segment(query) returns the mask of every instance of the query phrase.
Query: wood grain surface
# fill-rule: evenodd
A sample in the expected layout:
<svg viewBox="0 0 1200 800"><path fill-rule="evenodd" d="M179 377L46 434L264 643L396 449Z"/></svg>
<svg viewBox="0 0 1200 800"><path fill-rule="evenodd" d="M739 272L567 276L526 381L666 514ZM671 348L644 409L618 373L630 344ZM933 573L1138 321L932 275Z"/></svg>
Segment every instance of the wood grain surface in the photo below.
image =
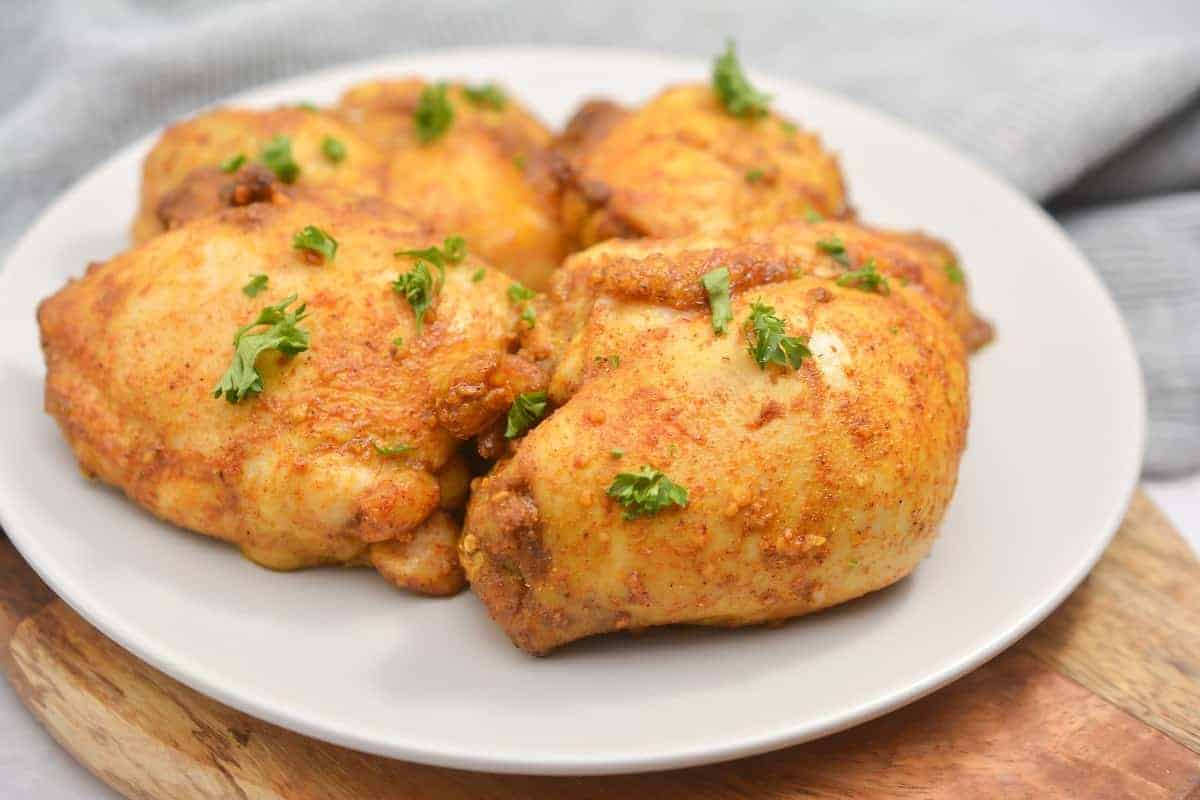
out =
<svg viewBox="0 0 1200 800"><path fill-rule="evenodd" d="M1122 528L1102 562L1064 606L1024 640L977 671L914 705L839 735L766 755L708 767L631 776L576 778L499 776L422 766L365 755L303 737L249 717L195 693L120 649L53 596L5 541L0 541L0 634L8 677L25 703L64 747L102 779L130 798L372 799L376 798L608 800L618 798L992 798L1161 798L1200 800L1200 565L1155 508L1139 493Z"/></svg>

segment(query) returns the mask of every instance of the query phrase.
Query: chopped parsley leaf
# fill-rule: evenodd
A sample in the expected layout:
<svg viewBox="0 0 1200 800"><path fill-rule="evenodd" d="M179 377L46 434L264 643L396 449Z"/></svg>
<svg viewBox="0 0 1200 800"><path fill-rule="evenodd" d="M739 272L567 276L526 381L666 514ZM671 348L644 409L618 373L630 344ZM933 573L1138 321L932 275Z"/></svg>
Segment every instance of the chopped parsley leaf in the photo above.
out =
<svg viewBox="0 0 1200 800"><path fill-rule="evenodd" d="M611 457L615 459L619 459L623 457L624 451L618 448L613 448L610 452Z"/></svg>
<svg viewBox="0 0 1200 800"><path fill-rule="evenodd" d="M447 84L442 82L425 86L422 91L414 115L414 122L417 138L423 144L428 144L438 139L449 129L454 119L454 110L447 96Z"/></svg>
<svg viewBox="0 0 1200 800"><path fill-rule="evenodd" d="M433 303L434 297L440 286L440 281L435 281L427 262L419 259L409 272L400 274L391 284L393 291L404 296L413 309L418 334L422 331L424 317ZM444 274L444 268L435 262L435 266Z"/></svg>
<svg viewBox="0 0 1200 800"><path fill-rule="evenodd" d="M509 298L513 303L517 303L530 300L535 297L536 292L526 287L519 282L515 281L508 286L507 293Z"/></svg>
<svg viewBox="0 0 1200 800"><path fill-rule="evenodd" d="M225 173L235 173L245 163L246 157L244 153L238 153L222 161L219 165L219 169Z"/></svg>
<svg viewBox="0 0 1200 800"><path fill-rule="evenodd" d="M486 273L485 269L481 267L476 270L472 275L471 280L475 283L481 282L484 278Z"/></svg>
<svg viewBox="0 0 1200 800"><path fill-rule="evenodd" d="M820 240L816 243L817 248L832 257L835 261L844 266L849 266L850 262L843 242L838 236L835 235L828 239Z"/></svg>
<svg viewBox="0 0 1200 800"><path fill-rule="evenodd" d="M403 346L404 341L403 337L397 336L392 341L392 345L397 348L399 348Z"/></svg>
<svg viewBox="0 0 1200 800"><path fill-rule="evenodd" d="M755 167L747 170L744 175L746 182L753 184L757 183L765 177L765 172L763 169Z"/></svg>
<svg viewBox="0 0 1200 800"><path fill-rule="evenodd" d="M759 91L752 86L743 71L735 51L734 42L730 40L724 53L715 60L712 77L713 88L728 113L736 117L749 118L757 118L767 114L771 97Z"/></svg>
<svg viewBox="0 0 1200 800"><path fill-rule="evenodd" d="M790 337L785 335L784 322L774 313L775 309L756 300L752 305L750 317L746 321L745 328L752 338L747 352L763 370L770 363L800 369L803 358L812 356L802 337Z"/></svg>
<svg viewBox="0 0 1200 800"><path fill-rule="evenodd" d="M839 286L856 288L864 291L885 294L889 293L890 287L886 278L877 271L874 259L868 259L866 265L860 269L847 272L838 278L837 282Z"/></svg>
<svg viewBox="0 0 1200 800"><path fill-rule="evenodd" d="M465 97L474 105L489 108L496 110L501 110L506 106L508 98L500 87L492 83L486 83L476 87L464 86L462 91Z"/></svg>
<svg viewBox="0 0 1200 800"><path fill-rule="evenodd" d="M269 277L265 274L252 274L250 280L246 285L242 287L242 292L252 298L268 287Z"/></svg>
<svg viewBox="0 0 1200 800"><path fill-rule="evenodd" d="M291 150L291 140L288 136L278 135L269 140L261 150L260 157L261 161L282 181L289 184L294 183L300 173L300 167L293 157Z"/></svg>
<svg viewBox="0 0 1200 800"><path fill-rule="evenodd" d="M327 261L332 261L336 254L338 247L336 240L324 231L316 226L308 225L293 236L293 249L310 251L320 254Z"/></svg>
<svg viewBox="0 0 1200 800"><path fill-rule="evenodd" d="M527 305L520 313L519 318L526 323L527 323L530 329L534 328L536 325L536 312L532 305Z"/></svg>
<svg viewBox="0 0 1200 800"><path fill-rule="evenodd" d="M809 206L805 213L806 222L813 223L821 222L824 218L820 213Z"/></svg>
<svg viewBox="0 0 1200 800"><path fill-rule="evenodd" d="M413 446L406 444L399 444L391 446L382 446L376 442L372 442L374 448L377 453L382 456L394 456L403 454L414 450Z"/></svg>
<svg viewBox="0 0 1200 800"><path fill-rule="evenodd" d="M952 260L947 260L944 266L944 271L949 281L956 284L962 284L964 281L964 274L962 270L956 262Z"/></svg>
<svg viewBox="0 0 1200 800"><path fill-rule="evenodd" d="M547 393L543 391L518 394L508 412L505 438L513 439L531 427L544 416L547 406Z"/></svg>
<svg viewBox="0 0 1200 800"><path fill-rule="evenodd" d="M701 284L707 293L712 317L712 326L715 333L722 334L726 332L728 323L733 319L730 291L730 274L727 267L722 266L707 273L701 279Z"/></svg>
<svg viewBox="0 0 1200 800"><path fill-rule="evenodd" d="M635 473L618 473L606 493L624 507L623 519L628 520L653 515L673 505L686 508L688 501L688 494L685 488L674 483L660 471L647 465L642 467Z"/></svg>
<svg viewBox="0 0 1200 800"><path fill-rule="evenodd" d="M342 141L331 136L325 136L321 143L321 150L324 156L330 161L334 163L339 163L345 159L347 154L347 150L345 145Z"/></svg>
<svg viewBox="0 0 1200 800"><path fill-rule="evenodd" d="M235 353L231 365L213 390L214 399L224 396L230 404L235 404L249 395L260 393L263 389L262 376L254 366L259 355L268 350L276 350L286 356L291 356L309 349L309 332L298 327L299 322L306 318L306 305L302 304L293 311L287 312L287 307L298 298L293 294L277 304L264 308L253 322L238 329L233 340ZM260 326L266 326L263 330L253 333L249 332Z"/></svg>
<svg viewBox="0 0 1200 800"><path fill-rule="evenodd" d="M394 253L396 257L406 256L421 260L429 261L439 268L444 268L446 264L456 264L462 261L467 253L467 248L465 238L457 235L448 237L444 240L442 249L435 246L417 250L401 250Z"/></svg>

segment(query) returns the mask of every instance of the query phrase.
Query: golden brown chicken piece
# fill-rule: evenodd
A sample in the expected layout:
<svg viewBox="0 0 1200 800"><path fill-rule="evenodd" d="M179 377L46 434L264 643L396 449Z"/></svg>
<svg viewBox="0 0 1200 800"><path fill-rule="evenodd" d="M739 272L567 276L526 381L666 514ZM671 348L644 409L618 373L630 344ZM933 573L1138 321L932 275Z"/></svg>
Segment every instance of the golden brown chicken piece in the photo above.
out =
<svg viewBox="0 0 1200 800"><path fill-rule="evenodd" d="M570 258L555 279L556 317L546 323L561 344L549 396L556 409L520 441L515 454L475 484L459 549L471 585L516 645L539 654L581 637L608 631L676 623L742 625L784 619L834 605L891 584L909 573L930 549L954 487L968 419L966 352L950 309L917 247L870 231L857 234L829 223L808 233L784 230L775 241L736 244L713 238L608 242ZM839 230L855 263L874 257L876 278L844 280L850 268L809 252L811 236ZM732 316L722 335L713 331L719 301L711 305L700 278L721 266L728 269Z"/></svg>
<svg viewBox="0 0 1200 800"><path fill-rule="evenodd" d="M420 274L418 259L393 252L442 244L425 226L383 201L293 187L270 198L194 221L90 269L41 305L38 315L47 367L46 409L57 419L85 472L124 490L128 496L166 521L237 544L251 561L279 570L331 563L372 564L395 584L433 595L451 593L463 585L455 544L470 476L456 434L473 435L477 430L468 424L453 433L438 422L445 395L479 358L506 359L518 336L517 308L505 296L512 279L470 255L446 266L443 286L431 261L424 261L433 301L418 328L414 302L391 285L400 273ZM235 403L213 397L235 359L234 335L269 306L293 314L303 302L308 311L292 325L307 334L308 348L288 355L269 349L248 361L261 383ZM295 248L294 236L311 225L337 241L332 256ZM495 419L481 414L475 426L484 427ZM266 325L249 330L251 336L270 331Z"/></svg>
<svg viewBox="0 0 1200 800"><path fill-rule="evenodd" d="M263 163L269 162L300 186L325 186L366 195L380 195L384 164L382 155L372 143L331 114L298 107L283 107L267 111L229 108L213 110L169 127L144 160L140 207L132 228L134 243L140 243L161 232L210 213L225 205L238 186L253 186L279 177ZM288 155L295 166L295 176L288 175ZM287 147L282 147L277 137L284 137ZM274 143L274 150L263 151Z"/></svg>
<svg viewBox="0 0 1200 800"><path fill-rule="evenodd" d="M590 101L579 110L558 143L559 150L569 160L571 180L563 195L562 219L576 246L585 247L608 238L645 236L665 238L696 233L723 233L763 227L785 221L805 219L814 213L833 218L850 216L837 159L823 148L818 138L774 113L751 118L730 115L710 85L685 85L668 89L639 109L630 112L605 101Z"/></svg>
<svg viewBox="0 0 1200 800"><path fill-rule="evenodd" d="M530 287L542 289L566 252L564 236L558 221L559 185L557 159L550 150L551 133L510 95L497 87L467 87L461 84L433 84L414 79L372 81L350 88L343 96L335 112L388 154L383 196L444 230L465 234L479 254ZM451 119L418 126L416 121L426 91L426 106L440 112L448 107Z"/></svg>

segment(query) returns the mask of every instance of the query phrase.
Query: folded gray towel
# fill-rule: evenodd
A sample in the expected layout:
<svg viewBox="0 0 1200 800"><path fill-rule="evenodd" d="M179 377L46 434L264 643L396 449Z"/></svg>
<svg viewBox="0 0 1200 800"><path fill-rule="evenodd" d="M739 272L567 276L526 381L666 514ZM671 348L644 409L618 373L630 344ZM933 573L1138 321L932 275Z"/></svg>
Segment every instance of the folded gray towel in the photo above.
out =
<svg viewBox="0 0 1200 800"><path fill-rule="evenodd" d="M544 0L505 4L471 0L428 2L229 2L118 0L85 4L10 0L0 18L0 141L5 156L0 160L0 253L52 197L122 144L178 115L241 88L340 61L452 45L517 43L600 44L709 56L732 34L749 65L833 89L896 114L972 153L1058 214L1095 264L1118 300L1139 347L1149 394L1150 428L1146 473L1162 477L1200 469L1200 269L1195 258L1200 232L1200 4L1017 0L989 7L953 2L786 3L743 0L735 4L696 0L683 4L610 0L604 3Z"/></svg>

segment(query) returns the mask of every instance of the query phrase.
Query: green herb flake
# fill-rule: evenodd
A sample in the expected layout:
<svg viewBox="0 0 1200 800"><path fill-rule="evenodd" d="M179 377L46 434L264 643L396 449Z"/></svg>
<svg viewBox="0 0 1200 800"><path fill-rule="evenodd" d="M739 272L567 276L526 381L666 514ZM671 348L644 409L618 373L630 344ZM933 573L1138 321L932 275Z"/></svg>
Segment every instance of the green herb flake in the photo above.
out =
<svg viewBox="0 0 1200 800"><path fill-rule="evenodd" d="M269 280L267 274L252 274L249 282L242 287L242 292L249 297L253 298L267 288Z"/></svg>
<svg viewBox="0 0 1200 800"><path fill-rule="evenodd" d="M442 248L435 246L422 249L410 250L401 250L394 253L395 257L409 257L430 262L439 268L443 268L448 264L456 264L462 261L467 255L467 245L464 237L456 235L445 238Z"/></svg>
<svg viewBox="0 0 1200 800"><path fill-rule="evenodd" d="M790 121L784 119L780 119L779 124L782 131L789 136L796 134L798 131L798 126Z"/></svg>
<svg viewBox="0 0 1200 800"><path fill-rule="evenodd" d="M506 106L508 99L505 93L498 85L491 83L487 83L477 86L464 86L462 91L467 100L476 106L497 110L501 110Z"/></svg>
<svg viewBox="0 0 1200 800"><path fill-rule="evenodd" d="M293 235L293 249L313 252L319 254L327 261L332 261L336 254L338 247L337 241L323 230L315 226L309 225Z"/></svg>
<svg viewBox="0 0 1200 800"><path fill-rule="evenodd" d="M405 297L414 312L416 327L418 334L422 331L424 318L429 309L440 286L440 281L435 281L426 261L419 259L411 270L398 276L391 284L393 291ZM438 269L444 274L444 268L435 264Z"/></svg>
<svg viewBox="0 0 1200 800"><path fill-rule="evenodd" d="M676 484L660 471L647 465L642 467L636 473L620 473L616 475L606 493L624 507L623 519L628 520L654 515L672 506L686 507L688 503L688 494L685 488Z"/></svg>
<svg viewBox="0 0 1200 800"><path fill-rule="evenodd" d="M751 184L755 184L761 181L765 176L765 172L763 169L755 167L747 170L744 175L746 182Z"/></svg>
<svg viewBox="0 0 1200 800"><path fill-rule="evenodd" d="M476 270L472 275L471 280L472 282L477 283L481 282L484 278L486 274L486 270L481 267Z"/></svg>
<svg viewBox="0 0 1200 800"><path fill-rule="evenodd" d="M712 77L713 88L728 113L736 117L753 119L767 115L771 97L754 88L745 75L736 54L734 43L730 40L724 53L715 60Z"/></svg>
<svg viewBox="0 0 1200 800"><path fill-rule="evenodd" d="M508 298L514 303L518 303L530 300L534 298L537 293L533 290L529 289L519 282L515 281L509 285L507 292Z"/></svg>
<svg viewBox="0 0 1200 800"><path fill-rule="evenodd" d="M624 453L623 449L615 448L610 451L610 456L615 459L619 459L623 457Z"/></svg>
<svg viewBox="0 0 1200 800"><path fill-rule="evenodd" d="M518 317L527 324L530 329L534 328L536 325L536 312L532 305L527 305L522 311Z"/></svg>
<svg viewBox="0 0 1200 800"><path fill-rule="evenodd" d="M321 150L324 156L331 162L336 164L341 162L346 158L347 152L345 144L340 140L331 136L326 136L322 139L321 146Z"/></svg>
<svg viewBox="0 0 1200 800"><path fill-rule="evenodd" d="M282 181L289 184L294 183L300 174L300 167L294 159L291 150L291 140L288 136L279 135L268 141L261 151L260 160Z"/></svg>
<svg viewBox="0 0 1200 800"><path fill-rule="evenodd" d="M243 166L246 161L246 157L244 153L238 153L223 160L219 165L219 169L224 173L234 173Z"/></svg>
<svg viewBox="0 0 1200 800"><path fill-rule="evenodd" d="M508 412L505 435L506 439L513 439L531 427L544 416L547 408L547 393L543 391L518 394Z"/></svg>
<svg viewBox="0 0 1200 800"><path fill-rule="evenodd" d="M726 332L728 324L733 318L730 290L730 274L727 267L722 266L707 273L701 279L701 284L707 293L712 317L712 326L715 333L722 334Z"/></svg>
<svg viewBox="0 0 1200 800"><path fill-rule="evenodd" d="M816 210L810 207L805 211L805 220L809 223L817 223L823 221L824 217Z"/></svg>
<svg viewBox="0 0 1200 800"><path fill-rule="evenodd" d="M864 291L887 295L891 290L886 277L878 272L874 259L869 259L864 267L844 273L837 281L838 286L855 288Z"/></svg>
<svg viewBox="0 0 1200 800"><path fill-rule="evenodd" d="M414 115L414 122L417 138L423 144L429 144L441 137L452 125L454 118L454 110L448 98L446 83L440 82L425 86L422 91Z"/></svg>
<svg viewBox="0 0 1200 800"><path fill-rule="evenodd" d="M230 404L235 404L249 395L260 393L263 389L263 380L255 365L258 356L269 350L275 350L286 356L294 355L309 349L309 332L297 326L306 316L306 305L302 304L290 313L286 308L298 298L293 294L277 304L265 307L254 321L238 330L233 338L234 356L231 365L213 390L214 398L224 397ZM259 326L263 329L253 333L250 332Z"/></svg>
<svg viewBox="0 0 1200 800"><path fill-rule="evenodd" d="M390 446L381 445L376 442L372 442L374 449L379 455L387 457L401 455L411 451L415 448L408 444L398 444Z"/></svg>
<svg viewBox="0 0 1200 800"><path fill-rule="evenodd" d="M518 154L513 158L513 162L517 169L523 172L526 170L527 164L527 156L524 154Z"/></svg>
<svg viewBox="0 0 1200 800"><path fill-rule="evenodd" d="M403 346L404 342L403 337L398 336L393 339L391 343L394 347L399 348Z"/></svg>
<svg viewBox="0 0 1200 800"><path fill-rule="evenodd" d="M850 262L843 242L838 236L834 235L828 239L820 240L816 243L816 247L823 252L829 255L838 263L844 266L849 266Z"/></svg>
<svg viewBox="0 0 1200 800"><path fill-rule="evenodd" d="M745 328L751 339L748 351L760 368L765 369L767 365L772 363L799 369L803 359L812 355L802 337L790 337L785 335L784 322L774 313L776 309L756 300L752 305L750 317L746 321Z"/></svg>
<svg viewBox="0 0 1200 800"><path fill-rule="evenodd" d="M962 284L964 281L964 273L958 264L952 260L947 260L944 266L944 270L947 277L950 282L956 284Z"/></svg>

